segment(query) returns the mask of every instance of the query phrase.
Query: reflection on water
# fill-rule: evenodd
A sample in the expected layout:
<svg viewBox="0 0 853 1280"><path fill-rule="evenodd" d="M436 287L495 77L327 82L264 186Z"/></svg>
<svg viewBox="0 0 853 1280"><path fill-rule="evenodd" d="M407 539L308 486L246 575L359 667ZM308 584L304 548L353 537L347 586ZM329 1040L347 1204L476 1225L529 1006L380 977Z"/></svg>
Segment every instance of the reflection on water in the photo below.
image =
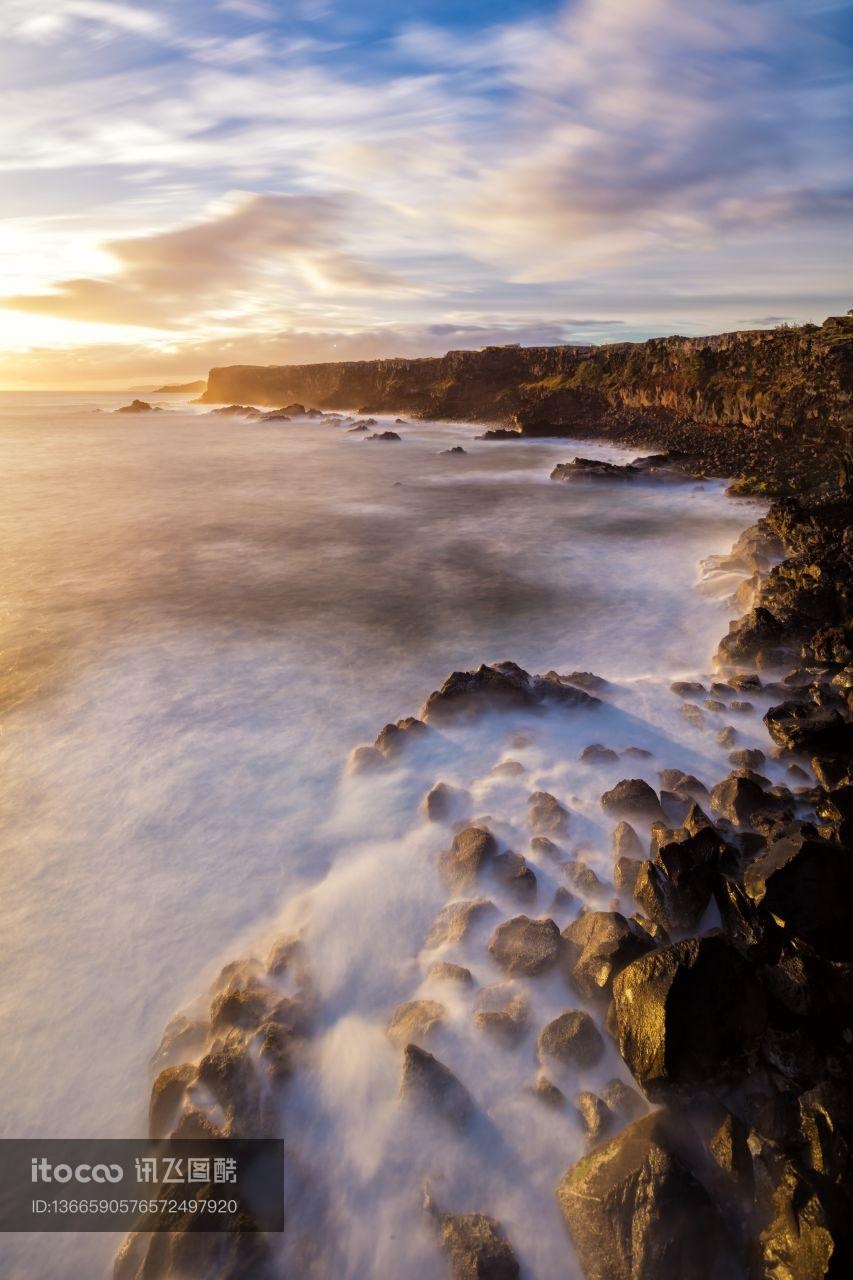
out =
<svg viewBox="0 0 853 1280"><path fill-rule="evenodd" d="M336 1017L325 1052L346 1043L348 1071L302 1087L340 1100L351 1084L383 1116L384 1080L392 1077L377 1007L411 995L405 948L436 904L427 851L434 833L410 834L419 795L441 763L469 786L480 775L469 758L428 759L412 777L339 794L340 769L350 748L388 720L413 712L450 669L510 656L532 670L592 668L624 682L639 707L644 683L703 666L728 612L694 590L699 558L727 548L754 513L748 504L722 502L718 485L571 487L548 482L550 467L577 452L618 457L619 450L560 442L477 442L470 426L408 424L400 444L368 443L328 424L255 425L183 412L129 419L92 412L96 399L0 397L3 701L3 858L0 867L5 977L0 1006L7 1066L2 1113L3 1134L130 1136L143 1130L148 1084L146 1061L169 1015L290 901L335 869L314 903ZM531 785L552 774L581 808L599 784L568 767L579 743L570 754L531 761ZM65 1276L53 1247L31 1241L7 1250L12 1275ZM305 1125L323 1125L356 1164L353 1114L329 1119L315 1097L304 1099ZM376 1196L376 1184L352 1175L340 1195L355 1219ZM105 1258L110 1241L73 1241L77 1258ZM377 959L374 939L384 920L396 941ZM366 1239L352 1235L352 1275L369 1249ZM364 1150L390 1160L390 1148L377 1130ZM522 795L505 803L506 822L520 822ZM463 443L468 455L440 456L453 443ZM536 1177L551 1179L554 1152ZM530 1212L522 1195L508 1215Z"/></svg>

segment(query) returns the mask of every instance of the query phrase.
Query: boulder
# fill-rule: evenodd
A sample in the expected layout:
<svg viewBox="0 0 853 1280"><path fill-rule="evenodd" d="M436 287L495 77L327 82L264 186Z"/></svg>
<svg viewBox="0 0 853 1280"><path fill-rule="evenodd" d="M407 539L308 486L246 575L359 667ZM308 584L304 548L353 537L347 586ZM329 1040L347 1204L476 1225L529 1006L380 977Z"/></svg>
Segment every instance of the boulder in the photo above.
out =
<svg viewBox="0 0 853 1280"><path fill-rule="evenodd" d="M196 1079L196 1067L191 1063L183 1063L178 1065L165 1068L156 1077L152 1087L149 1110L149 1137L154 1138L161 1138L169 1136L176 1122L185 1099L187 1090Z"/></svg>
<svg viewBox="0 0 853 1280"><path fill-rule="evenodd" d="M758 817L777 819L785 813L786 805L782 798L765 790L755 776L740 772L732 774L712 788L710 802L712 808L722 817L736 826L746 826L754 823Z"/></svg>
<svg viewBox="0 0 853 1280"><path fill-rule="evenodd" d="M612 1078L604 1087L601 1092L602 1099L615 1115L626 1121L633 1121L648 1110L648 1106L645 1100L638 1091L618 1078Z"/></svg>
<svg viewBox="0 0 853 1280"><path fill-rule="evenodd" d="M853 729L850 722L836 708L819 706L809 702L787 701L769 709L763 719L772 738L783 749L813 755L850 755L853 750Z"/></svg>
<svg viewBox="0 0 853 1280"><path fill-rule="evenodd" d="M483 898L451 902L441 910L433 922L423 944L426 950L435 949L443 945L462 941L472 927L493 915L497 915L497 908L490 900Z"/></svg>
<svg viewBox="0 0 853 1280"><path fill-rule="evenodd" d="M534 836L530 842L531 849L536 855L546 857L551 860L557 862L561 860L563 853L561 847L548 837L542 836Z"/></svg>
<svg viewBox="0 0 853 1280"><path fill-rule="evenodd" d="M670 686L671 690L678 696L684 698L690 698L703 696L708 692L702 683L693 681L675 681Z"/></svg>
<svg viewBox="0 0 853 1280"><path fill-rule="evenodd" d="M511 851L494 856L491 863L492 872L496 881L506 890L524 903L536 899L537 889L536 875L522 856Z"/></svg>
<svg viewBox="0 0 853 1280"><path fill-rule="evenodd" d="M530 1002L515 982L507 982L492 985L483 989L478 995L475 1004L474 1022L477 1027L505 1045L513 1046L522 1039L529 1026L530 1014Z"/></svg>
<svg viewBox="0 0 853 1280"><path fill-rule="evenodd" d="M512 1248L499 1222L481 1213L449 1214L437 1209L428 1193L425 1197L425 1208L439 1229L441 1245L448 1259L452 1280L518 1280L519 1266Z"/></svg>
<svg viewBox="0 0 853 1280"><path fill-rule="evenodd" d="M493 835L483 828L470 827L464 829L455 836L450 849L439 855L439 871L445 885L449 890L457 892L471 889L474 885L487 864L497 853L497 844Z"/></svg>
<svg viewBox="0 0 853 1280"><path fill-rule="evenodd" d="M463 986L473 986L475 982L469 968L450 962L436 962L429 968L428 977L432 980L438 982L449 982Z"/></svg>
<svg viewBox="0 0 853 1280"><path fill-rule="evenodd" d="M605 1045L602 1037L589 1013L583 1010L567 1010L554 1019L544 1027L537 1040L537 1052L540 1062L552 1057L565 1066L592 1067L603 1057Z"/></svg>
<svg viewBox="0 0 853 1280"><path fill-rule="evenodd" d="M708 788L694 775L688 774L678 769L667 769L660 772L659 777L662 788L701 803L705 802L708 798Z"/></svg>
<svg viewBox="0 0 853 1280"><path fill-rule="evenodd" d="M554 836L566 835L568 830L569 813L550 793L543 791L536 791L529 796L528 820L531 828L537 835Z"/></svg>
<svg viewBox="0 0 853 1280"><path fill-rule="evenodd" d="M527 1091L539 1101L554 1110L565 1108L566 1099L563 1093L547 1076L544 1072L540 1071L533 1085L527 1087Z"/></svg>
<svg viewBox="0 0 853 1280"><path fill-rule="evenodd" d="M457 821L470 812L471 798L467 791L439 781L431 789L424 799L423 807L425 815L430 822L447 823Z"/></svg>
<svg viewBox="0 0 853 1280"><path fill-rule="evenodd" d="M601 765L613 763L619 761L619 756L617 752L612 749L601 744L596 743L585 747L581 753L580 760L585 763L596 765Z"/></svg>
<svg viewBox="0 0 853 1280"><path fill-rule="evenodd" d="M558 1205L577 1253L585 1280L713 1280L727 1247L724 1225L718 1212L682 1154L677 1125L666 1113L658 1112L638 1120L570 1168L555 1189Z"/></svg>
<svg viewBox="0 0 853 1280"><path fill-rule="evenodd" d="M576 457L569 462L556 465L550 474L551 479L557 481L588 480L618 480L622 481L634 479L642 473L638 468L630 464L617 464L598 459Z"/></svg>
<svg viewBox="0 0 853 1280"><path fill-rule="evenodd" d="M615 1117L603 1099L593 1092L588 1090L581 1090L574 1097L574 1107L583 1127L588 1142L596 1144L614 1125Z"/></svg>
<svg viewBox="0 0 853 1280"><path fill-rule="evenodd" d="M398 759L411 743L424 735L427 731L427 727L422 721L412 717L407 717L394 723L386 724L377 736L374 743L375 749L388 760Z"/></svg>
<svg viewBox="0 0 853 1280"><path fill-rule="evenodd" d="M433 1000L425 999L416 999L397 1006L387 1026L387 1036L397 1048L403 1048L410 1043L419 1045L428 1040L432 1032L442 1023L446 1011L443 1005Z"/></svg>
<svg viewBox="0 0 853 1280"><path fill-rule="evenodd" d="M123 414L135 414L151 412L158 412L163 411L158 408L154 408L150 403L135 399L129 404L118 408L113 412Z"/></svg>
<svg viewBox="0 0 853 1280"><path fill-rule="evenodd" d="M563 950L562 966L570 986L587 1001L603 1005L608 1002L614 977L624 966L653 948L653 943L646 933L636 924L615 911L589 911L579 917L562 932Z"/></svg>
<svg viewBox="0 0 853 1280"><path fill-rule="evenodd" d="M766 760L765 752L757 748L742 748L731 752L728 758L730 763L737 768L760 769Z"/></svg>
<svg viewBox="0 0 853 1280"><path fill-rule="evenodd" d="M727 850L726 842L696 806L686 825L674 831L655 831L655 857L640 866L634 886L634 894L639 904L652 919L668 929L687 930L695 928L710 900L716 879Z"/></svg>
<svg viewBox="0 0 853 1280"><path fill-rule="evenodd" d="M559 959L562 941L558 927L552 919L531 919L523 914L502 923L494 931L488 942L488 950L494 961L510 975L534 976L545 972L554 967Z"/></svg>
<svg viewBox="0 0 853 1280"><path fill-rule="evenodd" d="M721 1089L745 1075L760 1048L766 1024L765 998L748 962L727 940L718 934L684 940L649 953L623 968L613 981L614 1014L620 1051L624 1061L647 1095L656 1101L684 1092L688 1097Z"/></svg>
<svg viewBox="0 0 853 1280"><path fill-rule="evenodd" d="M401 441L401 436L397 433L391 430L387 430L382 432L375 432L369 435L365 436L365 441Z"/></svg>
<svg viewBox="0 0 853 1280"><path fill-rule="evenodd" d="M604 810L617 816L629 818L634 817L649 821L662 820L664 817L657 794L643 779L624 779L601 797L601 803Z"/></svg>
<svg viewBox="0 0 853 1280"><path fill-rule="evenodd" d="M613 833L613 849L614 855L617 859L626 858L643 858L645 851L637 833L630 823L622 819L617 825Z"/></svg>
<svg viewBox="0 0 853 1280"><path fill-rule="evenodd" d="M465 1087L449 1068L428 1052L413 1044L408 1044L403 1051L403 1066L400 1091L401 1100L416 1104L436 1116L454 1125L465 1125L472 1117L475 1109L473 1100Z"/></svg>
<svg viewBox="0 0 853 1280"><path fill-rule="evenodd" d="M454 671L439 689L431 694L424 705L422 716L428 723L449 723L459 719L469 719L488 711L510 711L535 710L549 707L578 708L599 705L597 698L553 673L543 676L531 675L512 661L482 666L472 672Z"/></svg>
<svg viewBox="0 0 853 1280"><path fill-rule="evenodd" d="M833 842L801 834L778 839L748 867L744 875L744 887L751 900L782 923L789 932L805 940L820 954L831 960L853 961L853 930L850 923L853 904L853 858L848 850Z"/></svg>

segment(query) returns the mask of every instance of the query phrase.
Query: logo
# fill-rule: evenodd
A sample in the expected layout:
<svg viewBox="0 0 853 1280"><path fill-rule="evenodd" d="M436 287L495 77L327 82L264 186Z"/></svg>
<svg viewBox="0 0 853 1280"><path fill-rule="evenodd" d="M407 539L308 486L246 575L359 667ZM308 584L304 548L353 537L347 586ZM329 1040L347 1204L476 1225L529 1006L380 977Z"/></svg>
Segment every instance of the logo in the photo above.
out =
<svg viewBox="0 0 853 1280"><path fill-rule="evenodd" d="M84 1163L73 1166L62 1163L53 1165L45 1158L32 1157L31 1162L31 1181L36 1183L41 1182L67 1183L73 1180L80 1183L116 1183L121 1181L124 1175L122 1167L117 1164L88 1164Z"/></svg>

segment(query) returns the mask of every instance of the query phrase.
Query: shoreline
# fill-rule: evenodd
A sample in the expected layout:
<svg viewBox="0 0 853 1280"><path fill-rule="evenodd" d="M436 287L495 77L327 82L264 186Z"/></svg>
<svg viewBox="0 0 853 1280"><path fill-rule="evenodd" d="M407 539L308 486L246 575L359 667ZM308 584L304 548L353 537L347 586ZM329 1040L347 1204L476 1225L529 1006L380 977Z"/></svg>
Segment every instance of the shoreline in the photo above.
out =
<svg viewBox="0 0 853 1280"><path fill-rule="evenodd" d="M622 1249L638 1226L652 1255L673 1233L695 1251L694 1230L700 1219L715 1250L750 1276L772 1256L788 1257L813 1246L792 1225L792 1205L807 1196L810 1232L830 1241L826 1263L844 1247L835 1152L802 1155L805 1130L819 1110L844 1126L844 1100L834 1098L850 1052L842 1041L828 1081L814 1079L814 1049L800 1042L832 1030L810 1011L831 973L851 959L833 927L830 956L820 954L821 921L789 922L761 907L777 878L812 874L811 862L825 856L838 874L836 851L849 836L849 785L832 752L816 755L815 786L802 767L810 742L825 748L850 732L843 640L825 581L816 600L809 564L816 550L828 558L826 572L843 591L842 565L833 556L833 532L843 511L844 495L778 503L739 539L721 565L742 575L744 611L718 646L717 659L734 675L701 693L725 708L768 694L787 710L763 718L794 770L791 787L768 785L757 750L746 748L728 778L703 782L673 769L657 796L648 785L610 798L614 818L614 885L637 906L638 920L606 908L604 887L575 859L571 874L582 912L563 932L520 915L495 928L488 948L508 974L529 980L540 960L566 968L569 988L589 997L589 971L605 954L611 1013L601 1029L615 1040L649 1104L665 1107L625 1124L634 1102L592 1095L581 1101L583 1121L604 1144L566 1172L556 1194L586 1276L621 1275L600 1257L602 1248ZM272 1100L310 1056L311 1030L321 1015L305 947L297 937L282 939L264 967L252 960L225 967L207 1025L169 1024L152 1095L152 1132L210 1133L210 1118L189 1100L196 1084L211 1090L231 1132L279 1130L280 1106ZM372 747L355 749L355 768L370 771L400 758L429 728L498 705L529 711L554 706L559 714L594 705L596 683L485 666L474 676L457 673L427 701L424 718L409 717L383 729ZM439 1002L415 998L397 1009L388 1033L403 1049L402 1092L436 1112L468 1107L466 1084L419 1044L441 1017ZM502 854L487 828L461 826L438 862L449 894L476 893L481 874L499 875L523 895L534 869L520 854ZM588 1211L593 1186L616 1161L624 1181L605 1190L629 1206L638 1179L664 1161L678 1185L699 1181L705 1198L687 1219L649 1214L638 1203L617 1222ZM428 1193L426 1207L455 1276L497 1257L501 1275L516 1275L512 1243L492 1218L447 1212ZM650 996L652 966L669 966L668 984L700 983L687 1005L664 1002L653 1015L673 1041L692 1037L703 1065L654 1062L638 1040L629 1009ZM707 1025L689 1025L720 982L747 990L752 1001L736 1032L750 1047L743 1059ZM209 1249L237 1249L229 1261L258 1277L274 1262L254 1237L248 1259L237 1244L187 1243L170 1236L175 1251L165 1269L226 1264ZM808 665L785 683L765 676L782 665L792 637L814 647ZM560 801L538 792L540 854L561 830ZM144 1238L128 1238L115 1269L118 1280L142 1274ZM451 786L426 799L441 824L457 821L459 800ZM691 931L713 899L723 933L690 945ZM477 1014L511 1037L520 1008L494 1007ZM442 928L465 935L472 911L447 908ZM569 1105L547 1076L535 1086L542 1104ZM677 1135L666 1115L684 1117L685 1104L691 1112L692 1136ZM694 725L718 714L685 697ZM679 1251L682 1276L711 1274ZM444 964L446 982L465 981L458 964ZM636 828L652 840L646 858ZM734 1208L738 1230L723 1229ZM173 1061L192 1047L190 1062Z"/></svg>

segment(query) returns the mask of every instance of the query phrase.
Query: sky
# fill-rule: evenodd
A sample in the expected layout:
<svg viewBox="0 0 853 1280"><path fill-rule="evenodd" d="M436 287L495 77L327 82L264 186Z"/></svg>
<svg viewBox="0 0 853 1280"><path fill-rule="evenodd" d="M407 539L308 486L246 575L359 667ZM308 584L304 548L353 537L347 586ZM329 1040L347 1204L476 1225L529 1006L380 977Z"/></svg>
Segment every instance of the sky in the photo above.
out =
<svg viewBox="0 0 853 1280"><path fill-rule="evenodd" d="M853 5L824 0L490 0L359 0L183 0L157 4L118 0L0 0L0 387L97 387L202 377L212 365L423 355L496 343L607 342L821 320L853 305L853 169L851 163Z"/></svg>

